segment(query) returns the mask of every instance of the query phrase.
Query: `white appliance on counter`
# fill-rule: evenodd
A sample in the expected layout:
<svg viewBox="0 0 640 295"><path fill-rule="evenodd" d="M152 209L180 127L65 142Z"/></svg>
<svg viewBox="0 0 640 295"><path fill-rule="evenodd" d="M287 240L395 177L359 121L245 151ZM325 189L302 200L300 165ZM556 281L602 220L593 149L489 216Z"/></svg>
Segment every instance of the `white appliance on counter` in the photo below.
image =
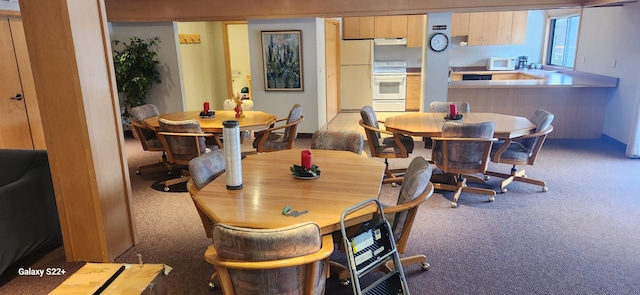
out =
<svg viewBox="0 0 640 295"><path fill-rule="evenodd" d="M372 72L373 50L372 40L348 40L340 42L340 109L344 111L359 110L364 106L368 105L372 105L372 86L371 82Z"/></svg>
<svg viewBox="0 0 640 295"><path fill-rule="evenodd" d="M516 58L514 57L490 57L487 59L486 68L488 70L515 70L516 62Z"/></svg>
<svg viewBox="0 0 640 295"><path fill-rule="evenodd" d="M375 111L405 111L406 95L406 69L408 64L407 61L382 61L378 62L374 62L374 69L372 78L373 98L373 107Z"/></svg>

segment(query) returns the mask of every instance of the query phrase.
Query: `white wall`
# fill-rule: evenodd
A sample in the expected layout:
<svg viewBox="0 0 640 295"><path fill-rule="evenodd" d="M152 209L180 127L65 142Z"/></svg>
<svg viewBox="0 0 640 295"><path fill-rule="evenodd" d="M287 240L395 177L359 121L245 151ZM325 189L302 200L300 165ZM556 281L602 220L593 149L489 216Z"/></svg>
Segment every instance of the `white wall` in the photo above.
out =
<svg viewBox="0 0 640 295"><path fill-rule="evenodd" d="M159 37L160 41L157 58L160 63L161 84L155 84L151 90L148 102L156 105L161 113L173 112L177 112L185 110L182 80L177 37L177 25L172 22L165 22L163 23L110 23L110 36L111 40L119 40L124 42L128 42L130 37L135 36L143 39Z"/></svg>
<svg viewBox="0 0 640 295"><path fill-rule="evenodd" d="M222 109L224 100L227 99L227 91L224 52L222 37L222 27L221 22L180 22L178 25L178 34L200 34L201 44L179 44L182 75L182 79L184 87L185 110L198 110L202 108L204 102L209 102L212 109Z"/></svg>
<svg viewBox="0 0 640 295"><path fill-rule="evenodd" d="M318 102L327 98L319 98L319 89L325 87L318 84L319 72L324 73L324 69L318 69L318 63L319 55L324 56L324 42L318 45L318 31L316 18L305 18L303 19L286 19L252 20L248 21L249 44L251 60L252 86L252 99L254 103L254 109L274 114L279 118L283 118L287 116L292 106L297 103L303 106L304 121L298 126L298 132L305 133L312 133L319 128L318 121ZM303 73L303 91L265 91L264 78L264 72L262 60L262 52L261 31L275 31L277 30L301 30L302 69Z"/></svg>
<svg viewBox="0 0 640 295"><path fill-rule="evenodd" d="M448 94L448 73L450 62L451 49L449 48L441 52L435 52L427 45L424 48L424 57L422 73L423 86L422 91L423 99L422 110L427 110L430 103L436 101L446 101ZM429 39L433 34L440 33L450 36L452 13L433 13L428 15L425 45L429 43ZM433 30L433 26L446 26L446 30Z"/></svg>
<svg viewBox="0 0 640 295"><path fill-rule="evenodd" d="M576 70L600 74L619 78L619 85L610 98L605 113L605 123L603 133L621 142L628 144L628 139L634 119L634 111L637 111L639 93L640 73L640 3L628 3L621 7L593 8L585 8L582 15L576 64Z"/></svg>
<svg viewBox="0 0 640 295"><path fill-rule="evenodd" d="M0 10L8 10L19 11L19 5L17 1L13 1L9 2L8 0L0 0Z"/></svg>

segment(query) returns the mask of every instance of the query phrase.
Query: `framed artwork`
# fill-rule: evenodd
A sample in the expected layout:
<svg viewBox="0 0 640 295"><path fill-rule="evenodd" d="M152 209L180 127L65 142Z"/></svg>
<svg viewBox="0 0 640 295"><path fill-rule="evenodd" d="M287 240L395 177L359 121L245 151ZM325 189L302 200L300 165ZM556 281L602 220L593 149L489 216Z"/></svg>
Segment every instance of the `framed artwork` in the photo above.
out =
<svg viewBox="0 0 640 295"><path fill-rule="evenodd" d="M303 91L303 78L301 48L301 30L291 30L289 31L262 31L262 45L265 91Z"/></svg>

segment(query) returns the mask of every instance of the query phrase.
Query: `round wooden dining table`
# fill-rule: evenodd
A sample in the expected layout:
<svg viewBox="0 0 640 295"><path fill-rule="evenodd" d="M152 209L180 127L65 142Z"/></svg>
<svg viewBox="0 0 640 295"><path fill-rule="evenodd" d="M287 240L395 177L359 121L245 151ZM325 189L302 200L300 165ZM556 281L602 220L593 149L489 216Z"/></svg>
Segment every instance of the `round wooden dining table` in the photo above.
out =
<svg viewBox="0 0 640 295"><path fill-rule="evenodd" d="M222 122L228 120L238 120L240 130L258 130L267 128L277 120L276 116L271 114L260 111L244 111L242 117L236 119L234 111L220 110L215 110L215 115L211 117L206 117L200 116L200 111L189 111L161 114L158 116L150 117L142 121L144 124L155 130L159 130L159 124L158 119L162 118L174 121L193 120L197 121L200 125L203 131L209 133L221 134L223 130Z"/></svg>
<svg viewBox="0 0 640 295"><path fill-rule="evenodd" d="M289 168L294 164L301 165L301 149L293 149L257 154L248 156L241 161L242 169L242 188L238 190L229 190L226 186L226 174L221 175L201 189L194 197L197 206L215 223L222 222L237 226L255 228L277 228L303 222L314 222L319 225L323 234L331 233L340 229L340 217L344 210L371 198L378 198L385 169L384 163L351 152L330 150L310 150L313 164L317 165L321 172L319 177L314 179L299 179L294 177ZM371 218L371 214L377 210L376 206L372 205L349 215L344 224L350 225L361 223ZM283 215L283 209L288 206L292 210L305 213L295 217Z"/></svg>

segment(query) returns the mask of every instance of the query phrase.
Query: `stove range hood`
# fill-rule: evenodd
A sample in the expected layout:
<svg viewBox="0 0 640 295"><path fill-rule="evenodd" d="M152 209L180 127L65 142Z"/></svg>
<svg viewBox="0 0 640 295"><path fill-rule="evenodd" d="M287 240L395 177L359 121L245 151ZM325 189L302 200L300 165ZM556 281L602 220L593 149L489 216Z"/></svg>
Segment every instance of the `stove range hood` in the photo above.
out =
<svg viewBox="0 0 640 295"><path fill-rule="evenodd" d="M405 38L375 38L374 41L374 45L402 45L406 46L407 44L407 39Z"/></svg>

